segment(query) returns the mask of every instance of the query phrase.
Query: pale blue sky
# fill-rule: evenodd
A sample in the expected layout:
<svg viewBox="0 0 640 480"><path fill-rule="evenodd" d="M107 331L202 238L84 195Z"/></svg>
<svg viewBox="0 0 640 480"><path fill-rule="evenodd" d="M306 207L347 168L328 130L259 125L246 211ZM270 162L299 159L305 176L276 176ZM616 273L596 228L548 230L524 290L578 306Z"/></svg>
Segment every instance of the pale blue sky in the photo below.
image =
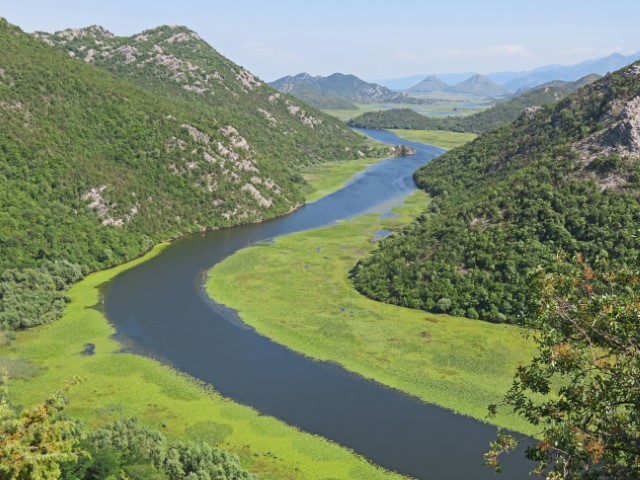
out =
<svg viewBox="0 0 640 480"><path fill-rule="evenodd" d="M606 55L615 51L627 54L640 50L640 0L539 0L535 1L403 0L322 0L315 2L300 0L265 1L251 0L222 1L170 0L139 1L107 0L0 0L0 15L27 31L41 30L48 31L98 24L119 35L128 35L162 24L183 24L196 31L221 53L269 81L284 75L302 72L325 75L338 71L355 74L367 79L394 78L415 74L476 71L482 73L505 70L524 70L551 63L573 63Z"/></svg>

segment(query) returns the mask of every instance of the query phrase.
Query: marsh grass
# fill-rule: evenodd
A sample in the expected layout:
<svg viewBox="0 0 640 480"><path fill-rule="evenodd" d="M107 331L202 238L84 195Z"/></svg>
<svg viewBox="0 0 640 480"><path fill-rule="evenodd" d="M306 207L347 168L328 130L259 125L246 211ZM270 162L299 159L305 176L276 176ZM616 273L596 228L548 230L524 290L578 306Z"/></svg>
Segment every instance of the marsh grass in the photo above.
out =
<svg viewBox="0 0 640 480"><path fill-rule="evenodd" d="M471 141L477 137L477 135L470 133L463 133L438 130L415 130L393 129L390 131L403 138L440 147L448 150L465 144Z"/></svg>
<svg viewBox="0 0 640 480"><path fill-rule="evenodd" d="M322 109L323 112L345 121L356 117L366 112L386 110L393 108L397 109L406 108L410 108L418 113L426 116L439 118L444 116L443 114L455 116L461 116L470 115L485 110L491 106L484 97L480 97L457 95L447 95L443 96L439 95L428 95L423 98L429 98L432 103L420 104L386 104L382 103L362 104L355 104L356 109ZM469 102L478 102L477 106L469 106Z"/></svg>
<svg viewBox="0 0 640 480"><path fill-rule="evenodd" d="M241 318L263 334L292 349L317 359L334 361L361 375L418 397L423 400L481 420L487 420L487 405L499 402L510 385L517 366L528 362L534 350L533 343L525 339L517 327L429 313L376 302L358 294L349 279L349 272L359 259L374 249L381 229L396 231L425 209L428 199L423 192L416 192L400 207L395 209L396 216L368 215L342 222L338 225L279 237L271 245L241 250L213 268L208 275L207 288L210 297L239 311ZM526 433L533 433L526 423L501 411L492 423Z"/></svg>
<svg viewBox="0 0 640 480"><path fill-rule="evenodd" d="M302 175L309 184L312 190L306 197L306 202L313 202L340 189L356 174L364 170L368 167L384 159L384 158L375 159L365 158L364 159L354 160L346 162L331 162L309 167L302 171Z"/></svg>
<svg viewBox="0 0 640 480"><path fill-rule="evenodd" d="M311 479L336 478L393 480L403 477L382 470L346 449L317 436L310 435L221 396L212 389L152 359L120 352L123 346L112 338L114 331L100 311L92 307L100 301L100 286L121 272L160 253L166 244L157 247L145 257L110 270L93 273L72 287L69 294L72 299L61 319L51 324L20 332L11 345L0 348L1 363L14 373L10 381L11 400L17 405L33 405L41 402L75 376L83 377L84 381L67 393L70 401L66 411L73 417L80 418L90 427L97 427L118 418L135 416L144 424L160 430L171 439L201 439L220 446L240 455L243 465L264 479ZM95 346L94 355L81 355L88 342Z"/></svg>

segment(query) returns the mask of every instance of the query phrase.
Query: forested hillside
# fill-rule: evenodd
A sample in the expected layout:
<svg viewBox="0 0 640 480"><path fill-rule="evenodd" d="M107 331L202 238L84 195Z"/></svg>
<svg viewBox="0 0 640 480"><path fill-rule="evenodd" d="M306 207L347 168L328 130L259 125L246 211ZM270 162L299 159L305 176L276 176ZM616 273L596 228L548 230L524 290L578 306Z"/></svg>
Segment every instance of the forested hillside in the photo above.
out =
<svg viewBox="0 0 640 480"><path fill-rule="evenodd" d="M500 125L513 121L527 109L532 109L555 102L565 97L582 86L596 80L599 76L589 76L575 82L554 82L526 92L498 104L484 111L468 116L452 116L441 118L435 118L427 117L409 109L394 109L372 112L367 112L351 120L350 125L356 127L382 129L403 129L438 130L472 133L483 133L493 129Z"/></svg>
<svg viewBox="0 0 640 480"><path fill-rule="evenodd" d="M638 227L640 220L640 63L636 63L578 91L555 105L527 112L515 122L483 135L471 143L449 152L421 168L415 175L418 185L434 197L430 210L403 232L382 241L378 251L354 268L354 283L361 292L376 299L396 304L499 322L512 320L524 311L528 275L539 265L552 272L564 272L576 257L589 264L597 273L636 263L640 249Z"/></svg>
<svg viewBox="0 0 640 480"><path fill-rule="evenodd" d="M334 119L270 88L245 70L222 57L193 33L183 28L164 27L146 32L135 39L118 39L98 27L35 38L0 19L0 275L0 330L30 325L56 317L46 312L58 310L65 297L59 292L89 270L112 265L137 256L158 241L192 231L253 221L284 213L303 201L302 179L295 171L298 167L327 160L358 158L378 148ZM48 291L52 297L33 293Z"/></svg>
<svg viewBox="0 0 640 480"><path fill-rule="evenodd" d="M99 26L66 30L52 34L38 32L34 36L75 58L110 72L119 78L131 80L148 91L184 100L190 108L210 117L220 126L228 125L234 127L248 141L259 157L275 161L281 165L293 167L335 159L356 158L356 151L363 142L339 121L273 89L249 72L224 57L188 28L179 26L164 26L148 30L130 37L117 37Z"/></svg>

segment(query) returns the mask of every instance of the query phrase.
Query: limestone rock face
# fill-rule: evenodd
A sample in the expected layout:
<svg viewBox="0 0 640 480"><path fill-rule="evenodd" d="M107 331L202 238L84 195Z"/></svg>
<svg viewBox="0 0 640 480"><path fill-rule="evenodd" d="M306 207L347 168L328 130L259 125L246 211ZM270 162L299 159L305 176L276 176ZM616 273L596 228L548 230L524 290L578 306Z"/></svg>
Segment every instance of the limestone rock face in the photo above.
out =
<svg viewBox="0 0 640 480"><path fill-rule="evenodd" d="M580 152L583 159L586 163L591 163L597 156L608 156L615 154L625 157L636 158L640 157L640 94L622 105L618 114L613 110L608 116L612 119L606 128L586 138L575 144L575 148Z"/></svg>

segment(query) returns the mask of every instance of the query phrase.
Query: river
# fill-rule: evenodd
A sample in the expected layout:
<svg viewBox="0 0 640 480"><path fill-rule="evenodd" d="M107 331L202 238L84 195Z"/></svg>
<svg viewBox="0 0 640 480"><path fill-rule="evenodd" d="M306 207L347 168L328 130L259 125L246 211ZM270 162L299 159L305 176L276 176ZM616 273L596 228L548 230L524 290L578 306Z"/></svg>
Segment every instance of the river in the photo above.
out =
<svg viewBox="0 0 640 480"><path fill-rule="evenodd" d="M209 299L204 292L202 282L203 273L232 253L255 242L294 232L322 226L369 211L386 212L416 189L411 173L444 151L438 148L401 139L389 132L362 130L373 138L392 144L405 143L416 149L417 155L384 160L357 175L343 188L286 216L263 223L235 227L184 237L175 241L157 257L119 275L105 287L105 312L117 331L116 337L131 351L156 358L211 385L223 395L309 432L326 437L359 453L378 465L420 479L449 480L481 480L497 477L482 464L482 455L497 432L494 427L431 405L353 374L335 364L316 361L298 354L258 334L240 320L234 311ZM514 480L527 479L529 466L517 453L505 459L505 471L500 478Z"/></svg>

